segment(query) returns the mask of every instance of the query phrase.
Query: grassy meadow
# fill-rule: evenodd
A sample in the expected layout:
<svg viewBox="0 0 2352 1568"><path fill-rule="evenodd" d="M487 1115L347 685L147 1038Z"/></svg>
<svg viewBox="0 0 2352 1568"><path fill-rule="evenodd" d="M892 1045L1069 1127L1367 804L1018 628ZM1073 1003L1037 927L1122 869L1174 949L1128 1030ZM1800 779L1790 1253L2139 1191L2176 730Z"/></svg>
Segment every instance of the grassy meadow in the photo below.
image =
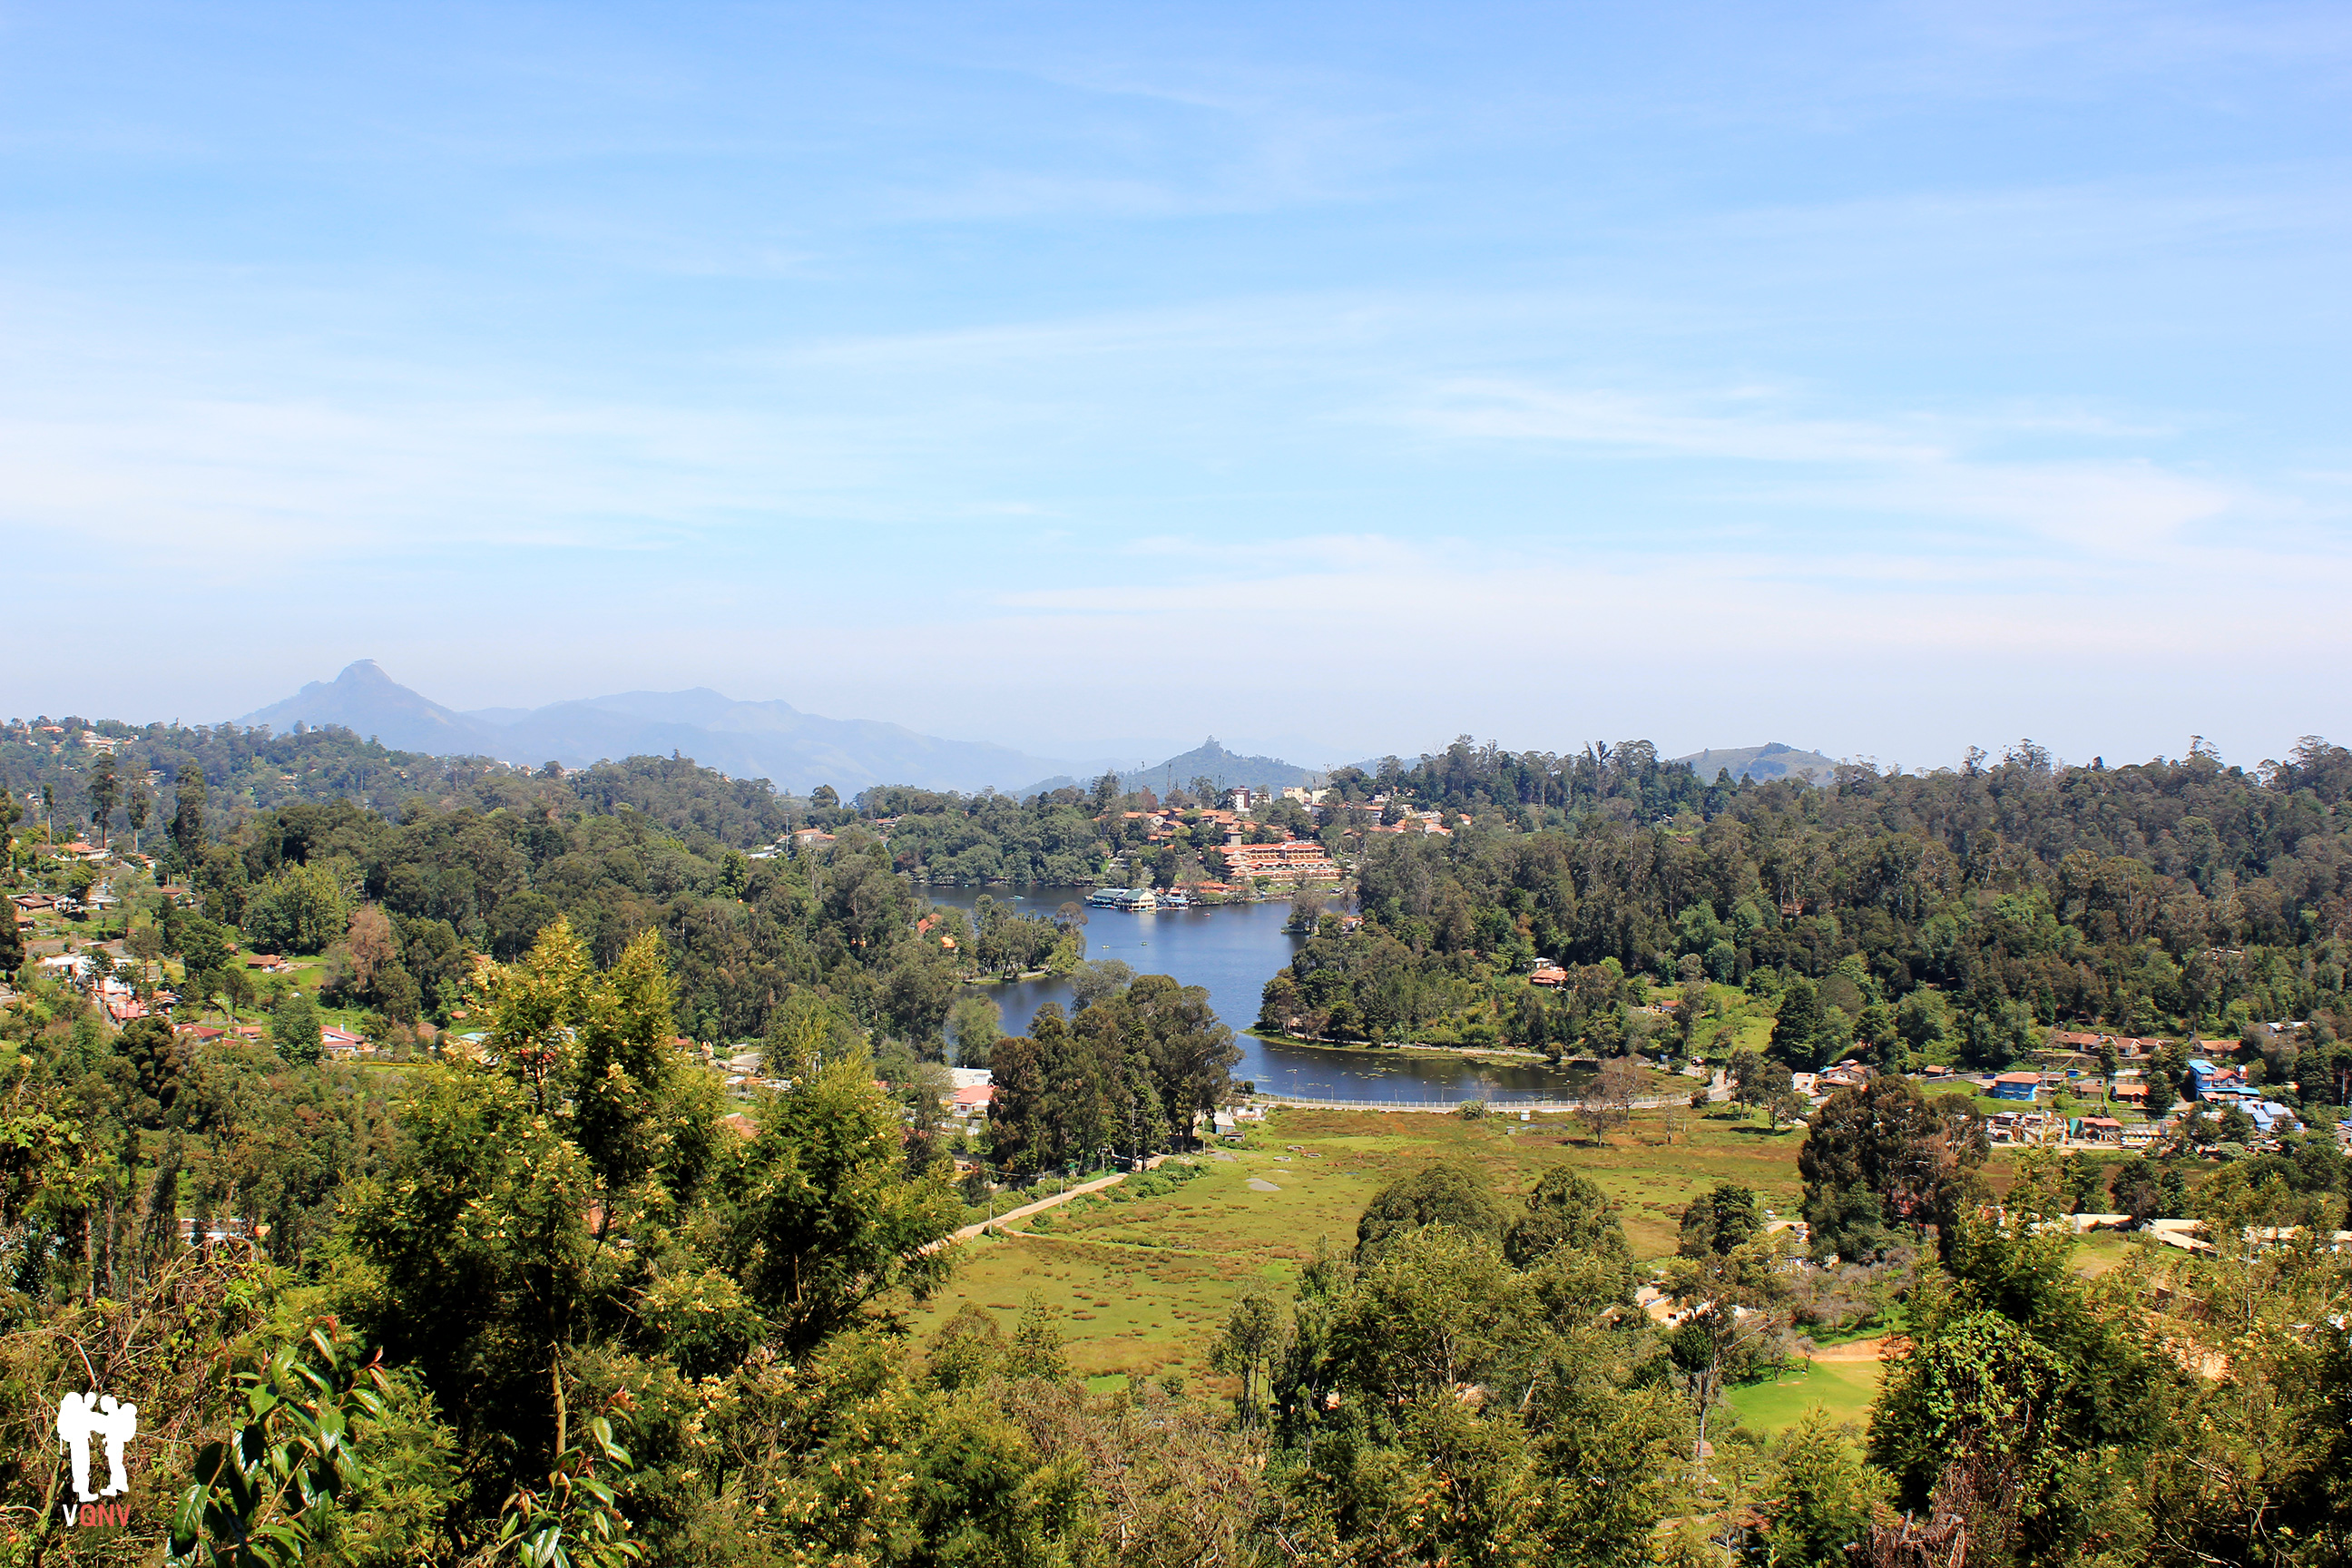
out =
<svg viewBox="0 0 2352 1568"><path fill-rule="evenodd" d="M1644 1260L1672 1253L1682 1207L1715 1182L1733 1179L1758 1190L1769 1206L1793 1215L1801 1191L1794 1163L1802 1129L1767 1130L1757 1118L1736 1120L1719 1112L1708 1117L1682 1111L1670 1145L1663 1113L1646 1112L1598 1146L1566 1115L1469 1121L1448 1115L1293 1109L1274 1110L1243 1144L1203 1152L1201 1177L1163 1196L1132 1202L1116 1188L1043 1214L999 1235L961 1245L952 1283L916 1315L917 1332L927 1335L970 1300L990 1311L1008 1332L1031 1292L1058 1313L1074 1371L1099 1380L1178 1373L1195 1380L1207 1376L1207 1345L1243 1284L1255 1279L1286 1286L1324 1237L1337 1248L1352 1247L1357 1217L1370 1194L1394 1177L1431 1159L1455 1158L1481 1166L1506 1197L1526 1193L1554 1164L1572 1164L1619 1201L1631 1244Z"/></svg>

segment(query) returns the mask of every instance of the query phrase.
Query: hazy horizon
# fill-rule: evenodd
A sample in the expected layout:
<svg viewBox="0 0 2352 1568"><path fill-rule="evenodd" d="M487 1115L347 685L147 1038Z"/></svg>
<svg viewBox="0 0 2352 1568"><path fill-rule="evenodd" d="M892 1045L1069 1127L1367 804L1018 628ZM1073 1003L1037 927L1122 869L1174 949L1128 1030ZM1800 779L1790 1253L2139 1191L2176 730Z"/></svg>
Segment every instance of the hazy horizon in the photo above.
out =
<svg viewBox="0 0 2352 1568"><path fill-rule="evenodd" d="M2343 93L2352 17L2323 5L1548 9L1195 5L1143 16L1076 7L413 7L373 16L257 5L194 13L101 4L10 17L0 93L0 506L20 621L0 710L210 722L258 710L362 657L459 711L692 686L1056 757L1116 753L1098 741L1207 736L1313 765L1475 736L1520 749L1647 737L1670 754L1768 742L1927 768L2030 736L2072 761L2181 755L2194 732L2249 765L2343 723L2347 500Z"/></svg>
<svg viewBox="0 0 2352 1568"><path fill-rule="evenodd" d="M1393 753L1404 759L1441 751L1454 737L1447 736L1419 744L1348 748L1295 735L1210 734L1187 741L1174 736L1097 736L1066 746L1016 744L993 734L942 734L942 739L992 742L1041 757L1125 769L1156 765L1212 741L1236 754L1270 756L1310 768L1344 765ZM146 714L86 712L57 708L0 715L9 722L72 717L95 721L253 724L267 721L263 709L219 719L160 718ZM455 712L499 725L532 710L495 704ZM802 707L803 711L828 719L866 718L889 721L887 716L833 714ZM772 700L722 691L719 694L737 701L761 702ZM591 700L624 693L583 693L558 702ZM1776 737L1741 743L1753 746L1789 742ZM1575 752L1584 742L1572 742L1549 749ZM1602 741L1613 746L1619 740L1653 738L1636 735ZM1739 747L1717 744L1713 751L1736 750ZM401 686L396 672L384 672ZM672 695L698 689L688 687ZM1811 750L1797 742L1794 750ZM432 700L432 692L417 693Z"/></svg>
<svg viewBox="0 0 2352 1568"><path fill-rule="evenodd" d="M1212 741L1236 754L1268 756L1311 769L1341 766L1393 754L1405 761L1442 752L1456 736L1438 737L1421 743L1360 746L1330 745L1296 734L1255 735L1212 732L1200 738L1121 736L1062 744L1051 742L1029 743L1010 733L941 731L934 732L940 739L997 744L1037 757L1121 771L1153 767ZM2035 737L2009 737L1991 742L1966 742L1950 756L1910 761L1867 752L1834 752L1780 735L1679 744L1643 731L1616 737L1498 742L1495 737L1471 735L1479 743L1502 743L1508 749L1574 753L1590 744L1645 741L1657 746L1660 756L1676 759L1774 745L1913 773L1960 766L1970 745L1997 760L2011 746ZM116 720L132 723L247 724L263 718L259 710L222 719L159 718L151 714L80 712L62 707L41 710L50 719L72 717L96 721ZM2091 752L2077 756L2052 750L2053 759L2061 765L2085 763L2096 759L2114 766L2181 756L2198 741L2219 752L2210 736L2188 736L2179 749L2140 756ZM740 702L782 701L815 717L897 722L887 715L831 713L802 704L719 690L719 695ZM502 725L511 717L532 711L514 705L490 704L455 712ZM2284 760L2294 747L2291 742L2259 758L2222 756L2223 763L2253 767L2260 762ZM583 692L553 700L560 703L646 692L641 688L626 692ZM11 723L35 718L31 711L0 714ZM681 695L698 689L680 687L669 695Z"/></svg>

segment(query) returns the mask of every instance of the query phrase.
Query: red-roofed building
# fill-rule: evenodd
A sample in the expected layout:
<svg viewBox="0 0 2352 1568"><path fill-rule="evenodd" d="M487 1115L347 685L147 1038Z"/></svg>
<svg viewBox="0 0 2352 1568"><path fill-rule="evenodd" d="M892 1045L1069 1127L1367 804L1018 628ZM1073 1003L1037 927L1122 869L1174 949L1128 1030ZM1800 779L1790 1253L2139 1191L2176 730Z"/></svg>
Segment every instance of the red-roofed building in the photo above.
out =
<svg viewBox="0 0 2352 1568"><path fill-rule="evenodd" d="M352 1056L374 1053L375 1047L356 1033L335 1026L327 1026L321 1029L321 1047L331 1056Z"/></svg>
<svg viewBox="0 0 2352 1568"><path fill-rule="evenodd" d="M1322 845L1314 841L1290 840L1276 844L1228 846L1223 850L1230 871L1246 877L1266 876L1301 878L1307 879L1336 879L1341 875Z"/></svg>

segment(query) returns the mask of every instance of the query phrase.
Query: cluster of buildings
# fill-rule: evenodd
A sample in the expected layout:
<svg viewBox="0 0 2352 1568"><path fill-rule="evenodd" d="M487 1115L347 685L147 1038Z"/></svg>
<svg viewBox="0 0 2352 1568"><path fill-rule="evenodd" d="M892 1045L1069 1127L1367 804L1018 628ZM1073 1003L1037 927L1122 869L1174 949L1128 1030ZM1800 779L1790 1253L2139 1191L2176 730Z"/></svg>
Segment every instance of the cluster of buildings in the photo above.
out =
<svg viewBox="0 0 2352 1568"><path fill-rule="evenodd" d="M0 728L0 741L45 745L53 752L72 739L88 748L111 750L115 742L85 727L69 734L65 726L55 722L30 722L14 721Z"/></svg>
<svg viewBox="0 0 2352 1568"><path fill-rule="evenodd" d="M164 1015L177 999L173 991L157 991L142 1000L134 985L117 973L99 973L89 952L46 955L36 960L33 966L42 977L87 991L117 1027L154 1012Z"/></svg>
<svg viewBox="0 0 2352 1568"><path fill-rule="evenodd" d="M2156 1120L2128 1114L2148 1102L2142 1068L2121 1067L2120 1060L2145 1059L2168 1042L2156 1039L2062 1035L2053 1036L2056 1049L2043 1053L2054 1065L1995 1073L1967 1073L1930 1065L1911 1075L1927 1088L1964 1088L1985 1098L2015 1102L2017 1109L1994 1110L1987 1119L1988 1134L1994 1143L2145 1149L2179 1137L2186 1112ZM2243 1068L2200 1058L2188 1062L2183 1088L2195 1108L2212 1113L2234 1105L2253 1120L2255 1140L2271 1140L2298 1128L2299 1112L2247 1083ZM1873 1070L1858 1059L1848 1059L1819 1073L1792 1073L1792 1088L1817 1105L1837 1089L1868 1082ZM2057 1065L2082 1044L2115 1046L2119 1061L2116 1078L2108 1081L2093 1067ZM1563 985L1569 977L1561 966L1546 963L1528 977L1537 984ZM2064 1110L2050 1103L2062 1091L2081 1097L2087 1104ZM2339 1141L2352 1148L2352 1119L2334 1129Z"/></svg>
<svg viewBox="0 0 2352 1568"><path fill-rule="evenodd" d="M175 1034L206 1045L230 1038L257 1044L268 1035L266 1025L243 1023L225 1025L189 1024L177 1026ZM350 1058L377 1055L381 1047L361 1035L338 1026L329 1025L321 1027L321 1043L324 1053L331 1058Z"/></svg>
<svg viewBox="0 0 2352 1568"><path fill-rule="evenodd" d="M31 959L30 967L43 978L83 992L117 1028L148 1016L169 1019L183 998L171 987L134 983L143 969L116 942L90 943L76 951L47 952ZM25 892L9 895L5 908L21 928L36 927L44 915L70 918L102 912L120 905L107 883L100 882L79 900L65 894ZM267 1027L259 1023L215 1025L182 1022L173 1024L174 1034L204 1044L228 1038L257 1042L267 1036ZM348 1058L375 1055L381 1047L355 1032L332 1025L322 1027L322 1046L329 1056ZM82 859L108 858L152 870L152 858L100 849L76 842L56 847L59 855ZM247 969L270 973L290 973L296 965L274 953L245 953L239 960ZM185 903L186 889L165 886L162 892Z"/></svg>
<svg viewBox="0 0 2352 1568"><path fill-rule="evenodd" d="M1204 885L1203 891L1244 892L1255 879L1267 878L1286 881L1338 881L1343 874L1319 841L1293 839L1268 844L1244 843L1247 805L1234 810L1206 810L1192 814L1198 826L1188 830L1198 835L1203 827L1222 837L1220 848L1227 868L1227 882ZM1152 811L1132 810L1124 813L1125 819L1147 824L1147 843L1166 842L1182 826L1184 813L1166 807ZM1244 789L1229 792L1228 798L1246 803L1253 792Z"/></svg>
<svg viewBox="0 0 2352 1568"><path fill-rule="evenodd" d="M2291 1129L2296 1125L2295 1113L2287 1107L2264 1096L2260 1089L2248 1084L2244 1071L2240 1068L2221 1066L2202 1058L2188 1062L2189 1099L2221 1108L2233 1104L2252 1117L2262 1134L2268 1137L2282 1127Z"/></svg>
<svg viewBox="0 0 2352 1568"><path fill-rule="evenodd" d="M1989 1141L1997 1144L2040 1145L2105 1145L2142 1150L2168 1138L2175 1130L2171 1123L2140 1121L2127 1123L2112 1117L2100 1115L2065 1116L2053 1111L2021 1110L1995 1112L1986 1120Z"/></svg>
<svg viewBox="0 0 2352 1568"><path fill-rule="evenodd" d="M1965 1084L1987 1098L2017 1103L2021 1109L1994 1112L1987 1123L1993 1142L2144 1148L2178 1135L2184 1116L2178 1114L2151 1121L2145 1115L2150 1101L2147 1060L2169 1042L2160 1039L2061 1031L2053 1033L2042 1067L1987 1074L1957 1073L1933 1066L1916 1075L1931 1083ZM2197 1109L2211 1113L2234 1105L2252 1120L2257 1138L2268 1140L2298 1128L2299 1112L2249 1083L2244 1068L2199 1057L2187 1062L2181 1091ZM2042 1108L2060 1092L2105 1100L2100 1109L2080 1115ZM2102 1058L2111 1053L2116 1064L2113 1078L2105 1077ZM2338 1138L2352 1142L2352 1122L2337 1128ZM2113 1112L2141 1112L2130 1121Z"/></svg>
<svg viewBox="0 0 2352 1568"><path fill-rule="evenodd" d="M1272 791L1239 787L1226 791L1223 797L1232 811L1202 815L1230 817L1235 813L1245 814L1273 798L1293 800L1305 807L1317 821L1326 820L1334 811L1353 810L1385 816L1391 797L1383 792L1360 802L1341 802L1334 799L1328 788L1309 789L1296 786ZM1364 827L1367 833L1451 836L1456 826L1467 826L1475 820L1469 813L1448 814L1437 809L1406 809L1395 823L1374 823Z"/></svg>

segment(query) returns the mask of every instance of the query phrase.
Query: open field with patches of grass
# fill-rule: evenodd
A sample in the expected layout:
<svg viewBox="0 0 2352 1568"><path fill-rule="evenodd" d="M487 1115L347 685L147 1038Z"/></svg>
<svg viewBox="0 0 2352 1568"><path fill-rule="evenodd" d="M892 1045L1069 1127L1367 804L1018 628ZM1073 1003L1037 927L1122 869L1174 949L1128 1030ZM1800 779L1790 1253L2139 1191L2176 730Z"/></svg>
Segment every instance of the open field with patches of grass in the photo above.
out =
<svg viewBox="0 0 2352 1568"><path fill-rule="evenodd" d="M1207 1345L1244 1282L1257 1279L1285 1286L1327 1236L1336 1248L1352 1247L1357 1217L1371 1194L1400 1174L1433 1159L1456 1158L1482 1167L1507 1199L1526 1193L1553 1164L1571 1164L1616 1199L1636 1255L1650 1260L1673 1251L1682 1207L1717 1181L1735 1180L1759 1191L1767 1205L1793 1215L1801 1191L1794 1163L1802 1129L1767 1130L1758 1120L1681 1113L1674 1142L1665 1143L1664 1114L1645 1111L1603 1145L1594 1145L1567 1115L1466 1121L1454 1116L1279 1109L1241 1145L1202 1153L1203 1174L1171 1194L1138 1202L1114 1189L1049 1212L1009 1233L961 1245L951 1285L916 1316L917 1331L927 1335L970 1300L989 1310L1008 1332L1030 1292L1058 1311L1074 1370L1086 1376L1205 1375Z"/></svg>
<svg viewBox="0 0 2352 1568"><path fill-rule="evenodd" d="M2127 1262L2162 1250L2150 1236L2126 1234L2115 1231L2093 1231L2075 1239L2071 1263L2075 1271L2088 1278L2097 1278Z"/></svg>

